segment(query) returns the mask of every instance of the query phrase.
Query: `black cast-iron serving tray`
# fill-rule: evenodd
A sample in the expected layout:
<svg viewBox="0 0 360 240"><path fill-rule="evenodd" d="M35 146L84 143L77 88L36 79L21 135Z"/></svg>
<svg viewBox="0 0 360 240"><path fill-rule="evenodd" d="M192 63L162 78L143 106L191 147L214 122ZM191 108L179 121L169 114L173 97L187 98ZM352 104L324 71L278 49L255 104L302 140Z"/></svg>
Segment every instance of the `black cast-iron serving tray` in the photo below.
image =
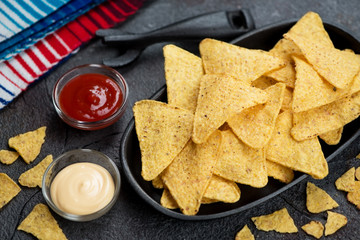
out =
<svg viewBox="0 0 360 240"><path fill-rule="evenodd" d="M295 178L290 184L284 184L269 177L269 183L263 188L254 188L244 185L239 185L242 193L239 201L235 203L222 203L202 204L197 215L193 216L188 216L183 214L178 210L172 210L164 208L160 204L160 199L163 191L152 187L152 183L144 180L141 175L141 156L133 118L128 125L121 141L121 146L120 150L122 169L128 181L135 190L146 202L159 211L168 216L184 220L198 220L213 219L228 216L249 209L274 197L295 185L305 179L308 175L299 172L295 172ZM237 38L230 43L252 49L270 50L297 21L297 19L267 26L250 32ZM360 131L358 127L360 123L360 119L357 119L345 126L344 129L341 142L335 146L330 146L321 142L324 154L328 162L334 158L349 145L360 135ZM324 25L336 48L341 49L351 49L360 54L360 42L348 31L341 27L328 23L324 21ZM167 102L166 91L165 86L153 95L151 99Z"/></svg>

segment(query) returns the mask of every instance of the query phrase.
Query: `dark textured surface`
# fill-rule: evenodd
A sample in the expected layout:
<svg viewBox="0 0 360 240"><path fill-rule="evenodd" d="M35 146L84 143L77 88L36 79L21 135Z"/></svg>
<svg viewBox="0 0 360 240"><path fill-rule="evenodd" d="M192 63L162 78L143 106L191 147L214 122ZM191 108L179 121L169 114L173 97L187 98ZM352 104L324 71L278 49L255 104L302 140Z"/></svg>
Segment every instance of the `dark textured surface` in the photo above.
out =
<svg viewBox="0 0 360 240"><path fill-rule="evenodd" d="M69 239L233 239L237 232L247 223L257 239L313 239L299 228L311 220L326 221L326 213L312 214L307 212L305 204L305 192L306 180L269 201L242 213L219 219L206 221L182 221L165 216L150 207L134 192L124 178L120 198L109 213L97 220L85 223L76 223L62 219L54 213L54 216ZM103 58L117 56L118 49L104 47L99 40L95 39L90 43L44 78L32 86L12 103L0 112L0 149L7 149L7 139L20 133L32 130L44 125L48 127L46 141L37 160L28 166L20 159L10 166L0 165L0 172L5 172L13 179L17 180L21 173L37 163L48 154L59 155L65 151L77 148L91 148L103 152L112 158L120 168L119 149L121 136L132 116L131 108L135 101L149 97L165 83L163 68L162 44L157 44L147 49L136 62L119 70L127 80L130 88L129 106L123 118L114 125L102 130L91 132L81 131L68 127L57 116L51 103L51 90L58 77L69 69L80 64L91 63L101 63ZM360 39L360 16L358 12L358 0L345 1L316 1L312 0L296 1L277 0L235 1L195 0L173 1L148 1L140 11L119 27L125 31L133 31L140 32L154 29L184 18L215 10L245 7L251 11L257 27L292 18L298 18L310 10L318 12L322 18L342 26L354 33L354 36ZM335 190L334 181L352 166L360 166L360 160L354 158L360 152L359 139L357 139L329 164L330 170L329 176L322 180L307 178L329 193L340 205L335 211L346 215L349 221L347 225L332 236L325 239L359 239L360 212L354 206L347 202L345 193ZM44 202L40 189L22 188L22 192L0 211L0 239L34 239L31 235L16 230L17 226L37 203ZM283 207L287 208L299 229L298 234L284 234L258 231L251 221L251 217L270 213ZM194 43L180 45L196 54L198 48Z"/></svg>

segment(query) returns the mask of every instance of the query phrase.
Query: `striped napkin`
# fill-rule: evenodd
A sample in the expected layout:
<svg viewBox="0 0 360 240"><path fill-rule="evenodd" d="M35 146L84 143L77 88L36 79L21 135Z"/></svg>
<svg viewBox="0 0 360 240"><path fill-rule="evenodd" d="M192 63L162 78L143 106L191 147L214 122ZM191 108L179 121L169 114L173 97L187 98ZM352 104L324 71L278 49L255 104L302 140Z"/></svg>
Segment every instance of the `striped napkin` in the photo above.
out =
<svg viewBox="0 0 360 240"><path fill-rule="evenodd" d="M140 8L145 0L107 0L97 5L83 14L77 17L58 28L46 33L39 31L36 33L44 35L32 43L22 45L23 50L0 63L0 109L4 108L31 84L39 79L54 66L73 53L83 44L87 42L94 37L95 33L98 29L103 29L112 27L116 24L121 22L134 13ZM40 22L46 17L60 9L64 10L66 5L76 2L78 0L40 0L36 1L24 0L5 0L0 0L0 24L7 27L9 31L3 31L0 27L0 34L4 36L0 41L0 46L8 40L22 33L28 29L30 25L26 25L24 20L16 25L14 15L11 17L10 13L18 13L19 16L28 18L38 9L45 13L45 9L49 13L40 20L40 14L38 21L33 17L34 22L31 26ZM32 7L33 11L25 8L25 3ZM7 9L7 19L3 18L4 14ZM18 5L15 4L10 7L9 3L17 2ZM18 41L10 46L17 44L21 44L22 41ZM10 23L9 19L12 19L13 25L7 24ZM100 1L90 1L95 4ZM39 4L35 7L34 3ZM6 25L4 21L8 21ZM0 52L4 49L0 48Z"/></svg>

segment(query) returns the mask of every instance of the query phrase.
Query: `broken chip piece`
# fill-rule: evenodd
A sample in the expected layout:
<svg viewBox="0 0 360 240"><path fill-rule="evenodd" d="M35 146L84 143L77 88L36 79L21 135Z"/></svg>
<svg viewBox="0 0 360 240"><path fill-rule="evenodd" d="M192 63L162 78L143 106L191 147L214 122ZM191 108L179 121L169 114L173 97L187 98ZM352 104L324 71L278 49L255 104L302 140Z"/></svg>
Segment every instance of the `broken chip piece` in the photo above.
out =
<svg viewBox="0 0 360 240"><path fill-rule="evenodd" d="M355 183L355 167L352 167L347 171L340 177L335 181L335 185L337 189L343 191L347 192L351 192L354 191Z"/></svg>
<svg viewBox="0 0 360 240"><path fill-rule="evenodd" d="M325 225L325 236L327 236L333 234L341 228L347 224L347 217L341 214L330 211L327 211L328 215L326 224Z"/></svg>
<svg viewBox="0 0 360 240"><path fill-rule="evenodd" d="M246 224L236 235L235 240L255 240L254 236L251 232L251 231Z"/></svg>
<svg viewBox="0 0 360 240"><path fill-rule="evenodd" d="M35 187L37 186L41 188L42 186L42 180L44 173L49 165L53 160L53 159L52 155L47 155L42 161L32 168L21 174L18 181L23 186L31 187Z"/></svg>
<svg viewBox="0 0 360 240"><path fill-rule="evenodd" d="M312 221L307 224L306 224L301 227L307 234L312 236L318 239L319 239L323 236L324 232L324 227L322 223L318 221Z"/></svg>
<svg viewBox="0 0 360 240"><path fill-rule="evenodd" d="M292 218L289 214L286 208L283 208L283 209L276 211L271 214L257 217L253 217L251 218L255 225L256 225L257 229L264 231L269 231L273 230L282 233L294 233L298 232L298 230L294 223L293 219Z"/></svg>
<svg viewBox="0 0 360 240"><path fill-rule="evenodd" d="M322 189L318 187L314 184L310 182L307 182L306 195L306 205L309 212L314 213L318 213L335 208L339 206L337 202L327 193Z"/></svg>
<svg viewBox="0 0 360 240"><path fill-rule="evenodd" d="M17 152L6 150L0 150L0 162L3 162L1 163L9 165L11 164L15 161L16 161L19 156L19 153Z"/></svg>
<svg viewBox="0 0 360 240"><path fill-rule="evenodd" d="M0 173L0 209L13 199L21 190L21 188L5 173Z"/></svg>

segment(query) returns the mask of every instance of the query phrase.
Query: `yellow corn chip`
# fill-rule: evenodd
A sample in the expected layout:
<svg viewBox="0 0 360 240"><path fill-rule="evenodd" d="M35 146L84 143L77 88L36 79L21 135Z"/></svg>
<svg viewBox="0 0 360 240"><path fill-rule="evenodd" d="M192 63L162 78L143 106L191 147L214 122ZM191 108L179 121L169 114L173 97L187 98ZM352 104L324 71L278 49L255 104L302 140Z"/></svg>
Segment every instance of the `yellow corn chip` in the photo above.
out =
<svg viewBox="0 0 360 240"><path fill-rule="evenodd" d="M34 167L21 174L18 181L22 186L33 187L39 186L41 189L42 185L42 178L44 174L46 169L53 160L53 159L52 155L48 155L38 164Z"/></svg>
<svg viewBox="0 0 360 240"><path fill-rule="evenodd" d="M357 169L356 167L355 175L356 179L360 181L360 167L358 167Z"/></svg>
<svg viewBox="0 0 360 240"><path fill-rule="evenodd" d="M279 82L274 79L270 77L262 76L252 82L251 85L253 87L255 87L264 90L269 87Z"/></svg>
<svg viewBox="0 0 360 240"><path fill-rule="evenodd" d="M328 165L322 151L321 146L317 138L310 139L299 142L293 139L290 133L292 125L292 114L288 111L279 114L271 139L265 149L266 151L266 158L269 160L289 168L306 173L317 179L321 179L327 176L328 172Z"/></svg>
<svg viewBox="0 0 360 240"><path fill-rule="evenodd" d="M7 150L0 150L0 162L3 162L1 163L9 165L12 164L19 156L20 155L16 152Z"/></svg>
<svg viewBox="0 0 360 240"><path fill-rule="evenodd" d="M286 83L285 84L289 87L294 88L295 84L295 75L294 62L291 56L294 54L298 55L302 54L299 48L290 40L283 38L284 39L280 39L277 43L269 52L275 56L276 56L284 60L286 63L285 67L278 69L266 74L266 75L275 79L280 82Z"/></svg>
<svg viewBox="0 0 360 240"><path fill-rule="evenodd" d="M358 159L360 159L360 154L359 154L355 157Z"/></svg>
<svg viewBox="0 0 360 240"><path fill-rule="evenodd" d="M290 183L294 178L294 171L289 168L283 166L279 164L267 160L266 163L267 172L268 176L272 177L284 183Z"/></svg>
<svg viewBox="0 0 360 240"><path fill-rule="evenodd" d="M325 191L318 187L314 184L310 182L307 183L306 196L307 194L306 204L308 211L312 213L318 213L335 208L339 206L337 202L331 198L332 197L325 192Z"/></svg>
<svg viewBox="0 0 360 240"><path fill-rule="evenodd" d="M254 236L253 235L247 225L245 225L236 235L235 240L255 240Z"/></svg>
<svg viewBox="0 0 360 240"><path fill-rule="evenodd" d="M44 142L46 127L41 127L36 130L21 134L16 136L9 139L8 143L10 147L15 149L20 155L27 164L31 162L36 159L36 158L40 152L42 145Z"/></svg>
<svg viewBox="0 0 360 240"><path fill-rule="evenodd" d="M349 97L345 97L326 105L306 111L302 112L294 113L293 122L294 125L291 131L292 136L297 140L300 141L307 139L312 138L319 135L342 127L346 124L357 118L360 114L360 92L357 92Z"/></svg>
<svg viewBox="0 0 360 240"><path fill-rule="evenodd" d="M343 191L347 192L351 192L354 191L355 183L355 167L352 167L347 171L340 177L335 181L335 185L337 189Z"/></svg>
<svg viewBox="0 0 360 240"><path fill-rule="evenodd" d="M347 217L341 214L329 211L327 211L328 215L327 221L325 225L325 236L327 236L333 234L341 228L347 224Z"/></svg>
<svg viewBox="0 0 360 240"><path fill-rule="evenodd" d="M136 103L133 108L135 120L135 126L140 145L142 164L142 175L145 180L150 181L160 174L172 161L177 154L181 151L190 138L191 136L193 125L193 115L190 111L171 106L170 105L152 100L143 100Z"/></svg>
<svg viewBox="0 0 360 240"><path fill-rule="evenodd" d="M312 221L308 223L301 227L306 233L318 239L319 239L323 236L324 232L324 227L322 223L317 221Z"/></svg>
<svg viewBox="0 0 360 240"><path fill-rule="evenodd" d="M352 192L348 192L347 197L348 201L355 205L356 205L357 208L360 209L360 181L355 181L355 184Z"/></svg>
<svg viewBox="0 0 360 240"><path fill-rule="evenodd" d="M232 203L237 202L240 198L241 193L239 188L237 184L232 181L227 180L221 177L214 175L213 175L205 192L203 198L210 200L217 201L219 201L227 203Z"/></svg>
<svg viewBox="0 0 360 240"><path fill-rule="evenodd" d="M21 230L30 233L39 239L45 240L48 239L55 239L59 240L63 239L67 239L58 224L54 217L52 216L50 211L46 205L40 203L36 205L30 213L21 223L18 227L18 230Z"/></svg>
<svg viewBox="0 0 360 240"><path fill-rule="evenodd" d="M225 74L230 75L249 84L266 73L285 66L285 62L280 58L274 56L266 51L260 50L248 49L224 42L212 39L203 39L199 46L201 56L206 74Z"/></svg>
<svg viewBox="0 0 360 240"><path fill-rule="evenodd" d="M21 190L21 189L8 175L4 173L0 173L0 209L13 199Z"/></svg>
<svg viewBox="0 0 360 240"><path fill-rule="evenodd" d="M169 190L165 188L162 195L160 200L160 204L164 207L168 209L176 209L180 207L178 205L172 196Z"/></svg>
<svg viewBox="0 0 360 240"><path fill-rule="evenodd" d="M269 100L263 105L259 105L246 109L239 113L231 117L227 122L233 131L244 143L253 148L263 148L267 143L270 139L272 133L275 126L276 119L279 113L282 104L285 88L285 84L281 83L278 83L274 85L269 87L264 90L268 94Z"/></svg>
<svg viewBox="0 0 360 240"><path fill-rule="evenodd" d="M282 112L283 111L291 110L292 106L292 100L293 94L293 90L287 87L286 86L284 93L283 102L281 108Z"/></svg>
<svg viewBox="0 0 360 240"><path fill-rule="evenodd" d="M203 74L203 67L201 58L174 45L166 45L163 49L165 60L164 66L165 68L165 75L167 90L167 97L169 105L175 106L186 109L190 111L195 112L198 94L200 83L200 78Z"/></svg>
<svg viewBox="0 0 360 240"><path fill-rule="evenodd" d="M262 90L249 86L243 82L232 77L223 75L214 75L206 74L201 79L198 103L195 114L194 123L194 131L192 137L193 141L198 144L205 142L208 137L217 129L222 125L233 115L240 112L244 109L259 104L266 102L268 98L266 93Z"/></svg>
<svg viewBox="0 0 360 240"><path fill-rule="evenodd" d="M339 143L341 139L343 130L343 127L340 127L340 128L324 133L319 135L319 136L326 144L331 145L335 145Z"/></svg>
<svg viewBox="0 0 360 240"><path fill-rule="evenodd" d="M160 189L164 188L163 182L162 181L160 175L158 176L152 180L152 184L154 188L155 186L155 188Z"/></svg>
<svg viewBox="0 0 360 240"><path fill-rule="evenodd" d="M214 174L215 174L229 180L259 188L263 187L267 184L268 180L264 151L263 149L255 149L249 147L238 139L231 130L221 131L223 137L221 145L220 150L219 158L214 169Z"/></svg>
<svg viewBox="0 0 360 240"><path fill-rule="evenodd" d="M216 164L218 151L221 141L221 135L219 131L213 133L205 144L195 144L190 140L183 149L176 157L172 163L167 167L161 175L162 180L179 206L183 214L190 215L194 215L198 212L202 198L211 178L214 165Z"/></svg>
<svg viewBox="0 0 360 240"><path fill-rule="evenodd" d="M298 230L293 221L286 208L282 209L274 212L274 213L267 215L257 217L253 217L251 218L255 225L256 225L257 229L264 231L269 231L274 230L281 233L294 233L298 232Z"/></svg>

